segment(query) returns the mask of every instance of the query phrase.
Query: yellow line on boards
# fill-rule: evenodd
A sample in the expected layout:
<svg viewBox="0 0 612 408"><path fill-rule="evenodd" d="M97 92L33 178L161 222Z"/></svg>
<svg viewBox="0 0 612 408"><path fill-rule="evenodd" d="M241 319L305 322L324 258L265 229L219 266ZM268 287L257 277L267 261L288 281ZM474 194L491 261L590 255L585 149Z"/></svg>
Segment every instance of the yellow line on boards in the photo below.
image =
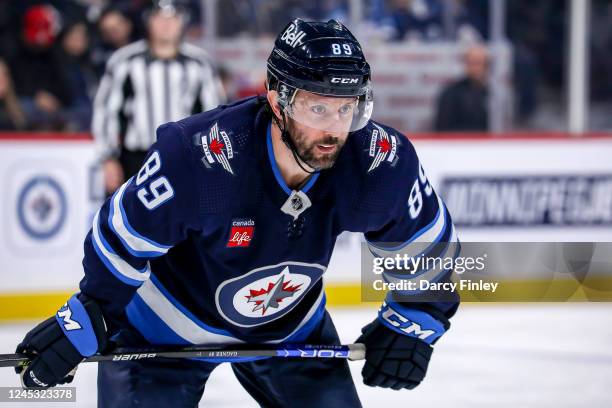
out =
<svg viewBox="0 0 612 408"><path fill-rule="evenodd" d="M58 308L66 302L74 292L66 292L60 291L58 292L20 293L0 294L0 321L11 320L34 319L40 319L49 317L55 314Z"/></svg>

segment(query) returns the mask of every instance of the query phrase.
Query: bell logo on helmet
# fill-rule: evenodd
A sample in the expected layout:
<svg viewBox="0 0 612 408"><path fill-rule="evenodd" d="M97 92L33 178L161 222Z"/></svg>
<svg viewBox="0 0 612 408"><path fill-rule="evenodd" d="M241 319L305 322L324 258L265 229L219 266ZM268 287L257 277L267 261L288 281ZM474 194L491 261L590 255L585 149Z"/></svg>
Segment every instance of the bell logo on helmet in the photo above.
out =
<svg viewBox="0 0 612 408"><path fill-rule="evenodd" d="M297 31L297 26L292 23L282 35L281 40L286 42L290 46L294 48L299 45L302 45L303 43L302 39L307 35L304 31Z"/></svg>

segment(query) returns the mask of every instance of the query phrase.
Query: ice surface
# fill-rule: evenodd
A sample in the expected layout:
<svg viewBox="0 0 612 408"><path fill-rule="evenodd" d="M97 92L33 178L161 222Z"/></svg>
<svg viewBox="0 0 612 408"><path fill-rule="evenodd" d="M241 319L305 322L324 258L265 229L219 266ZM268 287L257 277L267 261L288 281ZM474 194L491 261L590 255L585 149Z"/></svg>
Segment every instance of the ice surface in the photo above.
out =
<svg viewBox="0 0 612 408"><path fill-rule="evenodd" d="M563 304L465 305L453 320L453 328L436 344L426 381L414 391L396 391L366 387L361 382L361 362L351 362L351 367L364 407L481 407L612 407L612 304ZM223 364L214 371L208 383L200 406L249 408L257 406L235 379L229 365ZM361 327L374 317L376 309L370 308L330 310L343 343L355 341ZM77 388L77 407L96 407L96 364L81 364L74 383ZM0 325L0 353L11 353L26 332L35 322ZM0 386L18 386L20 381L11 368L0 368ZM42 407L50 404L38 403L25 404L10 402L0 406L15 407L23 406ZM52 403L53 408L75 407L74 403Z"/></svg>

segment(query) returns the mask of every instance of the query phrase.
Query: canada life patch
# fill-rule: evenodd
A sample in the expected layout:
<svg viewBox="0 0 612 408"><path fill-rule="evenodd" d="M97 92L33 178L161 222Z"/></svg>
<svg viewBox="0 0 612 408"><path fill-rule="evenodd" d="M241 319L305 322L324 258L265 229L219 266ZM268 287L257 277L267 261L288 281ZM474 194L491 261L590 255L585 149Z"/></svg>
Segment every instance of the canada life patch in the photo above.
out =
<svg viewBox="0 0 612 408"><path fill-rule="evenodd" d="M255 221L249 218L243 219L233 219L227 243L227 247L249 247L254 235L255 225Z"/></svg>
<svg viewBox="0 0 612 408"><path fill-rule="evenodd" d="M326 268L322 265L297 262L283 262L283 263L255 269L242 276L227 280L218 286L216 293L216 302L218 311L226 320L235 325L243 327L250 327L264 324L281 317L294 308L304 296L320 279Z"/></svg>

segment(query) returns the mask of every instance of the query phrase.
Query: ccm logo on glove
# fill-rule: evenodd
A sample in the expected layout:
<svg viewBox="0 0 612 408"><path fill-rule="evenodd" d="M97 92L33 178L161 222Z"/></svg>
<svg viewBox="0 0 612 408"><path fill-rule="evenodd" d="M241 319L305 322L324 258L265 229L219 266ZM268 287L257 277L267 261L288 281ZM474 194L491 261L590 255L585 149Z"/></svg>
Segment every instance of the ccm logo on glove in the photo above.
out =
<svg viewBox="0 0 612 408"><path fill-rule="evenodd" d="M82 329L81 325L76 321L72 320L72 312L69 308L67 302L58 310L57 314L64 322L63 326L65 330L69 331L73 330Z"/></svg>
<svg viewBox="0 0 612 408"><path fill-rule="evenodd" d="M386 302L384 302L379 312L379 318L384 325L399 333L413 337L419 338L429 344L431 344L438 338L444 334L445 330L444 325L427 313L417 310L409 309L403 310L403 307L396 303L393 308Z"/></svg>

